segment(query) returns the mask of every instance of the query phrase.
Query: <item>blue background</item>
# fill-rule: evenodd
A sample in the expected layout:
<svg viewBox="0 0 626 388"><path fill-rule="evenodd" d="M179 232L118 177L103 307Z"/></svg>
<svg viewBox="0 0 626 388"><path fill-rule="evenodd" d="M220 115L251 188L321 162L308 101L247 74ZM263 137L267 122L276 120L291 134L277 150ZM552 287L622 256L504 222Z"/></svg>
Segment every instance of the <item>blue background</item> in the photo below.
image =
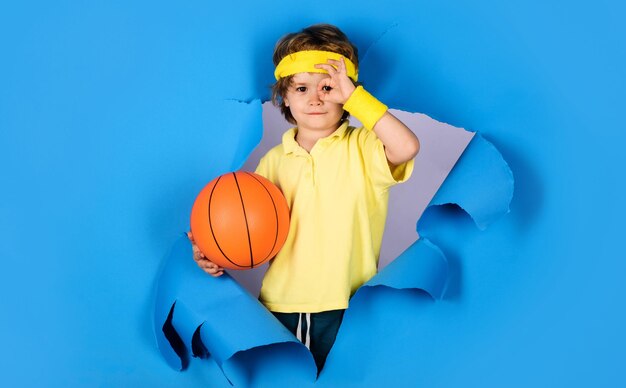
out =
<svg viewBox="0 0 626 388"><path fill-rule="evenodd" d="M20 2L18 6L0 5L0 168L3 183L0 197L1 371L7 386L211 386L221 374L212 363L195 359L189 371L177 373L167 366L156 349L151 325L154 282L166 250L188 225L188 215L195 194L214 176L237 167L259 135L260 105L254 99L267 99L273 71L271 56L274 43L283 34L317 22L337 23L356 43L364 56L362 74L366 87L391 107L425 113L433 118L481 133L499 149L515 174L516 188L510 214L480 233L463 214L443 213L449 220L432 227L427 234L450 257L452 272L447 298L435 304L406 303L406 308L424 308L424 326L407 330L406 344L414 351L414 359L402 359L409 386L624 386L626 266L622 252L624 208L624 102L626 55L624 9L614 1L573 2L405 2L389 1L312 3L239 1L219 5L197 2L174 4L107 2Z"/></svg>

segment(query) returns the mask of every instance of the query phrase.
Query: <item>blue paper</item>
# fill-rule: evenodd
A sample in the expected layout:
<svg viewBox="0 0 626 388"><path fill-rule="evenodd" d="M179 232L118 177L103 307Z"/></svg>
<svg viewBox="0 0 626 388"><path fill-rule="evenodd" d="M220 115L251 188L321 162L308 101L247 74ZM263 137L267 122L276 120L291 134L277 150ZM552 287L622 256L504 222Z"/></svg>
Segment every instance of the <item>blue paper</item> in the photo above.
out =
<svg viewBox="0 0 626 388"><path fill-rule="evenodd" d="M419 234L438 246L447 259L448 278L443 299L435 300L425 292L377 286L360 291L369 303L352 306L345 318L355 315L350 331L341 331L318 385L367 387L369 381L391 387L626 387L623 365L626 355L626 291L623 231L626 192L620 167L626 164L624 117L626 66L624 4L617 2L490 2L387 1L383 3L343 1L304 8L289 2L191 2L80 2L4 1L0 7L0 138L3 185L0 191L2 328L4 387L230 387L213 356L188 357L185 373L170 368L156 347L153 329L154 288L163 256L189 224L189 210L198 191L216 175L238 168L249 150L237 151L248 137L260 138L258 99L266 102L273 79L272 49L279 36L319 21L337 24L356 43L363 58L360 74L366 89L390 107L424 113L435 120L479 132L500 151L515 175L515 193L509 213L481 232L462 207L431 206L420 222ZM272 385L269 372L279 381L281 368L270 365L252 349L237 355L256 360L250 386ZM412 211L404 229L407 244L386 244L396 251L380 264L391 262L416 241L415 223L421 212ZM394 228L385 235L395 240Z"/></svg>
<svg viewBox="0 0 626 388"><path fill-rule="evenodd" d="M509 212L509 205L513 197L514 181L512 173L508 165L494 146L480 135L476 134L462 155L460 159L432 200L430 205L456 204L471 216L479 229L483 230L490 224L503 215Z"/></svg>
<svg viewBox="0 0 626 388"><path fill-rule="evenodd" d="M216 278L206 275L195 263L192 258L191 244L185 235L181 235L167 256L159 280L156 298L155 323L155 333L159 347L168 364L178 370L186 368L188 356L211 356L222 369L228 380L246 386L253 377L249 377L258 358L276 357L283 360L280 366L285 367L283 378L287 381L315 380L316 368L310 352L255 299L226 273ZM252 358L242 353L253 349L256 356ZM194 347L202 351L193 351Z"/></svg>

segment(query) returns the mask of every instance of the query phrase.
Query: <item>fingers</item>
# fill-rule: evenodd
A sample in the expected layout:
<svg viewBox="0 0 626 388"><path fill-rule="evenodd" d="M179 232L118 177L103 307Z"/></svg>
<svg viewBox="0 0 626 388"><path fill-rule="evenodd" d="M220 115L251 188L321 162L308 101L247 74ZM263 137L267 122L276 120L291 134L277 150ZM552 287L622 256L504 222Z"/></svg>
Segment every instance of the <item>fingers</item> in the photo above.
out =
<svg viewBox="0 0 626 388"><path fill-rule="evenodd" d="M317 87L317 91L320 96L324 95L330 91L334 85L330 78L324 78L318 83ZM327 90L323 89L326 87L330 87L331 89Z"/></svg>
<svg viewBox="0 0 626 388"><path fill-rule="evenodd" d="M199 261L197 261L198 266L202 269L207 273L213 276L220 276L224 273L224 268L221 267L216 264L205 258Z"/></svg>
<svg viewBox="0 0 626 388"><path fill-rule="evenodd" d="M338 74L346 74L347 72L344 60L341 57L341 60L328 59L326 63L316 64L315 67L317 68L326 70L331 76L331 77Z"/></svg>
<svg viewBox="0 0 626 388"><path fill-rule="evenodd" d="M206 259L206 258L199 248L195 243L192 243L192 248L194 260L197 261L201 260Z"/></svg>
<svg viewBox="0 0 626 388"><path fill-rule="evenodd" d="M207 273L215 277L221 276L224 272L224 268L214 263L207 258L200 250L193 240L190 232L188 232L188 236L192 242L193 258L197 265Z"/></svg>
<svg viewBox="0 0 626 388"><path fill-rule="evenodd" d="M342 57L340 60L336 60L330 59L327 61L334 66L340 74L341 73L345 73L347 72L344 60Z"/></svg>
<svg viewBox="0 0 626 388"><path fill-rule="evenodd" d="M319 98L323 101L328 100L340 103L344 103L350 95L354 88L354 86L348 76L344 59L342 57L341 60L328 59L326 63L315 64L315 68L326 70L330 77L325 78L318 83L317 90ZM328 86L333 89L324 89Z"/></svg>
<svg viewBox="0 0 626 388"><path fill-rule="evenodd" d="M316 63L315 68L322 69L326 70L331 77L335 77L338 73L339 75L341 73L335 67L330 64L317 64ZM328 60L329 62L333 60Z"/></svg>

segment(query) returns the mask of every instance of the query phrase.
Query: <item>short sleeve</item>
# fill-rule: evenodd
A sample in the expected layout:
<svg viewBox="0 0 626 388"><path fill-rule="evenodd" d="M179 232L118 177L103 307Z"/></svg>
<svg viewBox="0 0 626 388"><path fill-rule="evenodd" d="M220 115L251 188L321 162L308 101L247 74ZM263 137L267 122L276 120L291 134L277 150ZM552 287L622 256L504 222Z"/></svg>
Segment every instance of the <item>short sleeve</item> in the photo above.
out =
<svg viewBox="0 0 626 388"><path fill-rule="evenodd" d="M396 184L404 182L409 179L413 171L414 165L414 158L400 165L390 166L387 159L384 146L381 140L376 136L375 132L364 129L362 129L360 136L360 145L366 171L374 186L384 189L388 188Z"/></svg>
<svg viewBox="0 0 626 388"><path fill-rule="evenodd" d="M260 159L260 160L258 165L255 171L255 173L260 175L268 179L270 179L269 174L269 168L266 155Z"/></svg>
<svg viewBox="0 0 626 388"><path fill-rule="evenodd" d="M271 182L272 178L271 176L270 178L270 164L269 164L267 155L263 156L259 162L258 166L256 168L255 173L260 175L264 178L269 179Z"/></svg>

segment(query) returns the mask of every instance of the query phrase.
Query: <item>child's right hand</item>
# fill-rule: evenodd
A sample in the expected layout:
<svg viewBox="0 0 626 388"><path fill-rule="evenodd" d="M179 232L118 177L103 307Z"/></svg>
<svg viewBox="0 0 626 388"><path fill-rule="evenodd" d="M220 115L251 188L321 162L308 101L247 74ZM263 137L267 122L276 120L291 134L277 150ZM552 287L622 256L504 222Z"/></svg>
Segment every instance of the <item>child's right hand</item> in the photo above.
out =
<svg viewBox="0 0 626 388"><path fill-rule="evenodd" d="M199 267L209 274L215 277L221 276L224 272L224 268L220 267L216 264L211 261L207 258L203 254L195 243L193 236L191 232L187 232L187 235L192 244L193 252L193 257Z"/></svg>

